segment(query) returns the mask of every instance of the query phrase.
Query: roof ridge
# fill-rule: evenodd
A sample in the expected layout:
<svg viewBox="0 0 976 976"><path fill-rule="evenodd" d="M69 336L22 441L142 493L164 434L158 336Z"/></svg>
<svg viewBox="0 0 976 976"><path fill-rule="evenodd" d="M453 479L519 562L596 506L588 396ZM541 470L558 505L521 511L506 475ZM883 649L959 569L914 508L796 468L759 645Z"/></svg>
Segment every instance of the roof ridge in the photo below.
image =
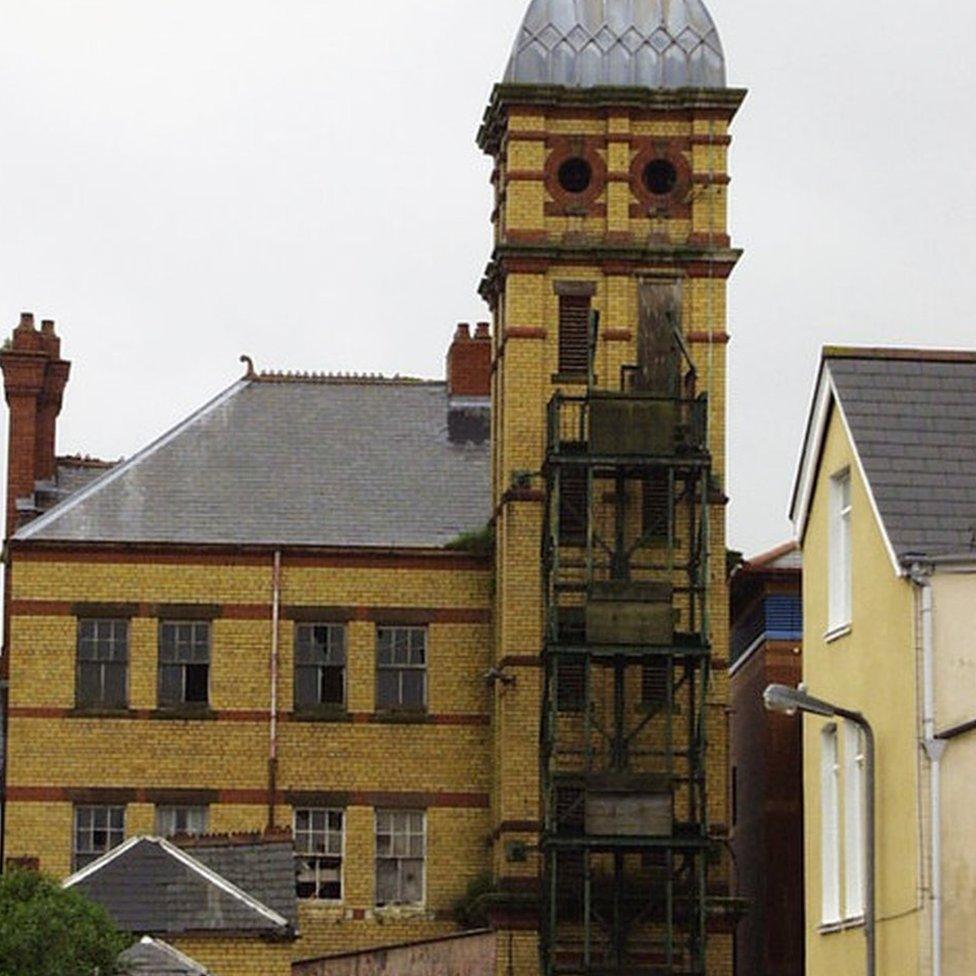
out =
<svg viewBox="0 0 976 976"><path fill-rule="evenodd" d="M289 842L293 840L290 828L281 827L262 831L244 832L233 832L186 835L176 835L175 843L182 849L190 849L202 847L213 848Z"/></svg>
<svg viewBox="0 0 976 976"><path fill-rule="evenodd" d="M134 835L120 845L107 852L66 879L62 883L62 888L70 888L96 873L127 851L142 843L155 845L168 855L196 873L209 883L245 905L253 911L280 927L288 928L292 925L286 918L202 862L164 838L148 835Z"/></svg>
<svg viewBox="0 0 976 976"><path fill-rule="evenodd" d="M781 557L799 549L798 543L794 540L789 540L772 548L762 552L753 557L745 559L743 565L750 568L759 568Z"/></svg>
<svg viewBox="0 0 976 976"><path fill-rule="evenodd" d="M152 946L162 953L172 958L186 969L206 976L209 972L204 966L169 943L156 937L145 935L138 942L133 944L130 949L140 945Z"/></svg>
<svg viewBox="0 0 976 976"><path fill-rule="evenodd" d="M445 381L396 374L388 376L378 373L338 372L282 371L264 370L254 376L252 381L262 383L324 383L338 385L444 385Z"/></svg>
<svg viewBox="0 0 976 976"><path fill-rule="evenodd" d="M858 346L825 345L822 349L822 359L874 359L904 361L954 362L963 363L976 363L976 350L942 348Z"/></svg>

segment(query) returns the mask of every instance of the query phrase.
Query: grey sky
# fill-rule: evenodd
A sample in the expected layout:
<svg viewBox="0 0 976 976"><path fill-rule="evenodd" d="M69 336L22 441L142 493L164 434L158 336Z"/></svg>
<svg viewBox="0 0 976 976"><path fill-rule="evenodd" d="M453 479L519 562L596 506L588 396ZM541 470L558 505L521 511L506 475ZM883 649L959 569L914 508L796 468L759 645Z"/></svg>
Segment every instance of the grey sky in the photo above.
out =
<svg viewBox="0 0 976 976"><path fill-rule="evenodd" d="M60 426L59 450L126 456L241 374L237 356L247 351L260 367L439 374L454 322L488 317L474 290L490 251L488 168L473 139L492 84L501 74L527 0L377 0L347 4L305 0L2 0L0 12L0 328L9 332L22 308L56 319L74 369ZM731 228L734 242L747 250L730 286L731 545L753 552L786 538L788 494L820 344L828 342L973 346L976 199L973 189L976 8L959 0L925 7L902 0L791 2L711 0L734 84L751 90L734 128Z"/></svg>

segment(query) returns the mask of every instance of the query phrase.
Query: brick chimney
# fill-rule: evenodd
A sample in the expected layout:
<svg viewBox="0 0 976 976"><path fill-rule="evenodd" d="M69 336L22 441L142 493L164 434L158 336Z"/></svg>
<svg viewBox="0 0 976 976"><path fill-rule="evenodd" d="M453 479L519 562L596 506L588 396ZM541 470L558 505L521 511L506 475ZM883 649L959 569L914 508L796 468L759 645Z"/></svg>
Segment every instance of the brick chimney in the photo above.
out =
<svg viewBox="0 0 976 976"><path fill-rule="evenodd" d="M446 357L446 376L449 396L489 397L491 387L491 343L488 323L483 322L477 324L474 337L470 333L469 323L459 323Z"/></svg>
<svg viewBox="0 0 976 976"><path fill-rule="evenodd" d="M43 320L40 331L35 328L33 314L25 312L0 355L0 368L3 372L5 395L9 410L6 533L8 538L18 527L17 499L33 495L36 482L52 479L56 471L55 442L56 420L61 408L63 394L71 364L60 358L60 343L51 320Z"/></svg>

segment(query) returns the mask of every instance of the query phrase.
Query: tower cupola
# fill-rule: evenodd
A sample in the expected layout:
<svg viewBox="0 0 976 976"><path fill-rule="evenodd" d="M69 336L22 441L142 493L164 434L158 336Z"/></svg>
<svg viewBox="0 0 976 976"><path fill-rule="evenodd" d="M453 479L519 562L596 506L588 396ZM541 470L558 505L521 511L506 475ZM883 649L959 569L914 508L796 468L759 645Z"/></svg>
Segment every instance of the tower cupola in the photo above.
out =
<svg viewBox="0 0 976 976"><path fill-rule="evenodd" d="M714 22L701 0L532 0L518 34L504 78L507 84L552 85L581 88L604 86L658 88L725 88L725 69L723 51Z"/></svg>

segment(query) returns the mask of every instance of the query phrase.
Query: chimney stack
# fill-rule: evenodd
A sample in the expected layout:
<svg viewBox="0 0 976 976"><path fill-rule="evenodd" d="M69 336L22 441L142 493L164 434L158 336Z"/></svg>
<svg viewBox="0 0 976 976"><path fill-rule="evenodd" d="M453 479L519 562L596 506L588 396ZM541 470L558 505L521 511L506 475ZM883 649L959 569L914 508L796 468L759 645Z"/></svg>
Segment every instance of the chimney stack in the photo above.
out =
<svg viewBox="0 0 976 976"><path fill-rule="evenodd" d="M43 320L39 331L35 328L33 313L24 312L10 339L0 353L0 368L3 372L5 395L9 410L6 536L11 536L18 526L17 499L32 496L36 482L52 479L56 472L55 438L57 417L61 408L63 394L71 365L60 358L60 343L52 320Z"/></svg>
<svg viewBox="0 0 976 976"><path fill-rule="evenodd" d="M491 368L492 354L490 336L488 323L482 322L477 324L474 338L470 333L469 323L462 323L458 325L446 357L446 376L449 396L489 397L491 388Z"/></svg>

